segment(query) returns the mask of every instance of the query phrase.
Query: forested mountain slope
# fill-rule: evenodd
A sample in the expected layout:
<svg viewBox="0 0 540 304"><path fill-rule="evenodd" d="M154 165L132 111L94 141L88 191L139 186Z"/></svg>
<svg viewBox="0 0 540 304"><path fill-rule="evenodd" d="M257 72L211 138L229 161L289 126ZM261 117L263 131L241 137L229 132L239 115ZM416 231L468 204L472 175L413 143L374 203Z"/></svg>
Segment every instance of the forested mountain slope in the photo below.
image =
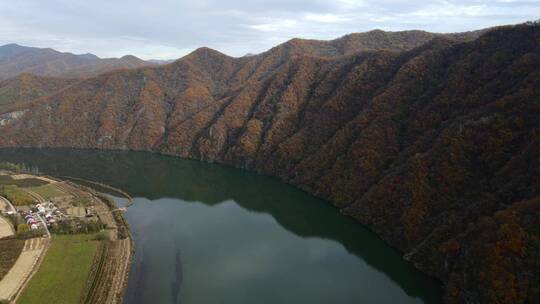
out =
<svg viewBox="0 0 540 304"><path fill-rule="evenodd" d="M71 85L72 85L80 80L74 79L36 76L29 74L20 74L19 76L1 81L0 82L0 111L11 109L14 106L19 106L31 101L47 96Z"/></svg>
<svg viewBox="0 0 540 304"><path fill-rule="evenodd" d="M394 246L419 268L443 280L446 285L445 301L449 303L538 303L540 296L540 50L540 25L519 25L492 29L474 40L460 36L434 35L402 48L398 46L418 32L403 32L399 41L390 46L374 48L337 47L338 43L294 40L255 56L232 58L204 47L169 65L110 73L82 81L15 112L0 114L0 146L65 147L145 150L229 164L276 176L315 195L329 200L345 213L365 224Z"/></svg>

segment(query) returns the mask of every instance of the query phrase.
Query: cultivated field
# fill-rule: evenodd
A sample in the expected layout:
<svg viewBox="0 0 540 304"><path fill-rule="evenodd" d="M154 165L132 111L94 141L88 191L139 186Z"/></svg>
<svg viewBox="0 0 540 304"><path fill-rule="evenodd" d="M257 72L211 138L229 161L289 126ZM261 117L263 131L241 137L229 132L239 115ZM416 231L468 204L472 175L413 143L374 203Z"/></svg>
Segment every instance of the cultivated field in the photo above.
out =
<svg viewBox="0 0 540 304"><path fill-rule="evenodd" d="M45 199L48 199L56 197L60 197L68 195L68 194L62 191L57 187L53 184L47 184L49 185L44 185L36 187L31 187L27 189L35 193L36 193Z"/></svg>
<svg viewBox="0 0 540 304"><path fill-rule="evenodd" d="M16 206L23 205L27 205L33 202L35 200L30 195L17 186L15 185L0 185L0 195L1 195L8 199L12 204Z"/></svg>
<svg viewBox="0 0 540 304"><path fill-rule="evenodd" d="M37 187L39 186L48 184L48 182L41 179L28 177L26 178L15 179L11 176L7 175L0 175L0 185L6 185L4 184L12 185L16 185L20 187Z"/></svg>
<svg viewBox="0 0 540 304"><path fill-rule="evenodd" d="M47 246L48 239L40 238L34 238L24 241L24 246L15 262L4 277L0 282L0 299L12 299L24 285L28 279L34 272L36 265L38 265L43 253Z"/></svg>
<svg viewBox="0 0 540 304"><path fill-rule="evenodd" d="M25 242L24 240L16 239L12 238L10 239L6 239L0 240L0 279L1 281L15 263L21 252L24 246Z"/></svg>
<svg viewBox="0 0 540 304"><path fill-rule="evenodd" d="M23 292L17 303L24 304L45 303L66 304L79 303L81 292L85 285L98 247L99 242L93 240L96 235L90 234L79 234L75 235L54 235L51 245L40 268L31 280Z"/></svg>

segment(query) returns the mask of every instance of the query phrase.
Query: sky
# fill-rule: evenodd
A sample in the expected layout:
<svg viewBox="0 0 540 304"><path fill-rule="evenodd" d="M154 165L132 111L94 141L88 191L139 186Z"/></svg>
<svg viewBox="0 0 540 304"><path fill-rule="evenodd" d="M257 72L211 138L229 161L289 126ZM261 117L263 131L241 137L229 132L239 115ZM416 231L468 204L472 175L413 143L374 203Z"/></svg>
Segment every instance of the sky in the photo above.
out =
<svg viewBox="0 0 540 304"><path fill-rule="evenodd" d="M248 53L258 53L293 38L333 39L349 33L380 29L393 31L415 29L437 32L456 32L474 30L497 25L520 23L540 18L540 0L437 0L433 1L411 0L406 1L388 0L165 0L0 0L0 45L11 43L37 47L49 47L62 51L79 54L92 53L102 57L119 57L130 54L146 59L176 59L202 46L210 47L232 56L242 56Z"/></svg>

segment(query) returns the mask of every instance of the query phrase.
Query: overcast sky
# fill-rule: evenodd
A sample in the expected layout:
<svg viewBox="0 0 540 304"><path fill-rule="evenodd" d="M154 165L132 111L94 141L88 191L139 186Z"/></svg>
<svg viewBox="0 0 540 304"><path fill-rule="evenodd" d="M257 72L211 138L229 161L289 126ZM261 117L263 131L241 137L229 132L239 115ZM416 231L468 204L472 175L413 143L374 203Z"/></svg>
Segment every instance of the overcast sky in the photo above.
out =
<svg viewBox="0 0 540 304"><path fill-rule="evenodd" d="M0 44L15 43L29 46L46 47L77 53L93 53L101 57L119 57L126 54L132 54L145 59L161 59L178 58L201 46L207 46L233 56L241 56L247 53L258 53L294 37L321 39L333 39L348 33L365 31L377 28L387 30L420 29L437 32L451 32L473 30L496 25L519 23L540 18L540 0L459 0L437 1L410 0L406 1L388 0L170 0L1 0L0 5Z"/></svg>

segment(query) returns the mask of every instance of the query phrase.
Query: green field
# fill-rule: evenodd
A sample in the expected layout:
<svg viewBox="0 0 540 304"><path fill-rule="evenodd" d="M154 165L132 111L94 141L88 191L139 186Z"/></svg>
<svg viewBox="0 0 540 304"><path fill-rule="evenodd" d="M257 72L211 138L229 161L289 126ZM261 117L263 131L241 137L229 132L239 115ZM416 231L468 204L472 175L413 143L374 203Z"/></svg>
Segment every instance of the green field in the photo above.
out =
<svg viewBox="0 0 540 304"><path fill-rule="evenodd" d="M26 188L38 194L44 198L45 199L49 199L55 197L59 197L68 195L55 186L50 184L49 185L45 185L37 187L34 187Z"/></svg>
<svg viewBox="0 0 540 304"><path fill-rule="evenodd" d="M19 188L18 186L14 185L0 185L0 195L1 195L8 199L14 205L26 205L31 204L34 200L31 196Z"/></svg>
<svg viewBox="0 0 540 304"><path fill-rule="evenodd" d="M11 176L7 175L0 175L0 185L16 185L20 187L35 187L48 184L48 182L42 180L37 178L33 178L13 179Z"/></svg>
<svg viewBox="0 0 540 304"><path fill-rule="evenodd" d="M83 234L81 235L54 235L51 245L40 268L23 292L18 302L22 304L54 303L57 304L71 304L79 302L81 293L86 283L99 242L93 240L96 235L90 234Z"/></svg>

